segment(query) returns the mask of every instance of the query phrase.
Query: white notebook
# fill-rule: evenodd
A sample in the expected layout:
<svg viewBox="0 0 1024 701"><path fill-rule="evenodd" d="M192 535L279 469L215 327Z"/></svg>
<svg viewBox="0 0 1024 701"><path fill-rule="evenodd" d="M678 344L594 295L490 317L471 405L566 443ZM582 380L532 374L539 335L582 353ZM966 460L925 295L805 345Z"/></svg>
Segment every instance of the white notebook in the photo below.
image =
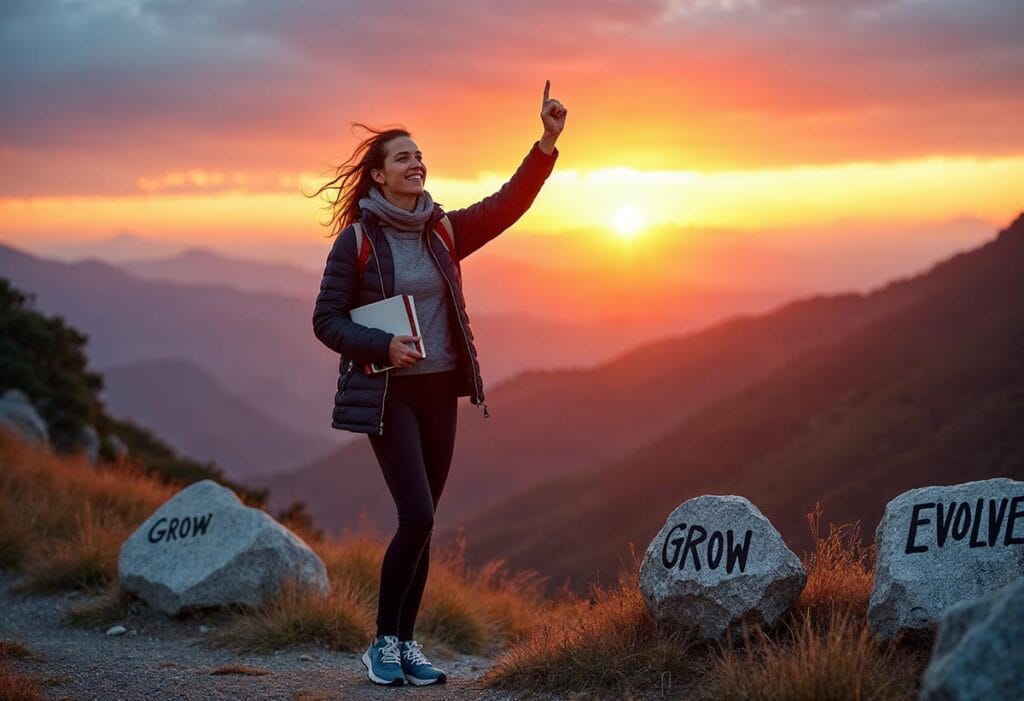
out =
<svg viewBox="0 0 1024 701"><path fill-rule="evenodd" d="M420 328L416 314L413 296L408 294L393 296L379 301L351 309L350 314L351 320L365 326L382 330L397 335L420 336ZM396 366L374 364L365 364L364 368L368 375L391 369ZM419 342L411 344L426 358L426 351L421 337Z"/></svg>

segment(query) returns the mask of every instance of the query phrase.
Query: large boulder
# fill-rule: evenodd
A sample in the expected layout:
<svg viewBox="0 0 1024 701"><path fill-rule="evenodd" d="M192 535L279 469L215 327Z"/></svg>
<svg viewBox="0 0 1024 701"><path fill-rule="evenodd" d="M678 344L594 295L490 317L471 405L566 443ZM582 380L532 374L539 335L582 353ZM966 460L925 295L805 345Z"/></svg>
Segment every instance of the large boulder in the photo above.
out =
<svg viewBox="0 0 1024 701"><path fill-rule="evenodd" d="M979 599L955 605L943 614L931 659L922 682L921 701L980 701L992 699L1024 699L1024 576L1006 586Z"/></svg>
<svg viewBox="0 0 1024 701"><path fill-rule="evenodd" d="M744 622L771 627L795 604L806 582L806 573L800 560L785 544L780 534L763 514L748 499L738 496L717 496L705 495L688 500L674 510L661 530L647 548L641 568L639 585L647 607L653 617L665 628L686 633L702 640L720 640L730 632L738 632Z"/></svg>
<svg viewBox="0 0 1024 701"><path fill-rule="evenodd" d="M44 445L49 445L49 435L46 422L37 411L26 394L19 389L8 389L0 399L0 424L11 428L27 442Z"/></svg>
<svg viewBox="0 0 1024 701"><path fill-rule="evenodd" d="M328 579L324 563L304 542L263 511L245 506L232 491L211 480L202 480L182 490L164 504L127 539L121 549L118 565L121 588L137 595L152 607L169 615L176 615L188 609L233 605L256 606L291 580L300 586L322 593L328 592Z"/></svg>
<svg viewBox="0 0 1024 701"><path fill-rule="evenodd" d="M978 598L1005 585L1024 574L1024 483L1004 477L949 486L935 486L909 490L889 502L876 531L877 559L868 617L871 630L883 641L902 633L932 630L946 610L958 603Z"/></svg>

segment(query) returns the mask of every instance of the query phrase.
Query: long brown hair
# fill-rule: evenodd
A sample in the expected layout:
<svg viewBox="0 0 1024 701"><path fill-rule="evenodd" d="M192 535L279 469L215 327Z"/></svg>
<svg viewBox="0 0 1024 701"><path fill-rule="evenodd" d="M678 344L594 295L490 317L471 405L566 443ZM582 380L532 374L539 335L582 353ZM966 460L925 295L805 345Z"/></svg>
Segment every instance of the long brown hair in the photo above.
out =
<svg viewBox="0 0 1024 701"><path fill-rule="evenodd" d="M397 137L411 137L411 133L401 127L385 129L377 129L356 121L352 126L362 129L370 134L360 142L349 158L339 166L334 167L335 177L322 186L316 192L306 197L315 197L326 191L338 190L331 202L332 217L324 226L332 226L332 232L329 236L337 235L347 226L360 218L359 199L368 196L371 187L375 184L370 174L372 169L383 169L387 142Z"/></svg>

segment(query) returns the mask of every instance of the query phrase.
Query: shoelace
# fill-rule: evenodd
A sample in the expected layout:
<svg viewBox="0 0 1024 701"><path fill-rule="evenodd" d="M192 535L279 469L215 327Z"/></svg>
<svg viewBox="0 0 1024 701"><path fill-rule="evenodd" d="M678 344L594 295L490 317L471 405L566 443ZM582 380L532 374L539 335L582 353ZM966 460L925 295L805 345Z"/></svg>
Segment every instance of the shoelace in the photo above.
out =
<svg viewBox="0 0 1024 701"><path fill-rule="evenodd" d="M401 664L400 653L397 638L389 636L384 636L385 645L380 650L380 659L382 663L392 663Z"/></svg>
<svg viewBox="0 0 1024 701"><path fill-rule="evenodd" d="M417 641L410 641L406 644L405 651L405 656L412 664L420 664L430 666L431 664L427 658L423 654L420 650L422 646Z"/></svg>

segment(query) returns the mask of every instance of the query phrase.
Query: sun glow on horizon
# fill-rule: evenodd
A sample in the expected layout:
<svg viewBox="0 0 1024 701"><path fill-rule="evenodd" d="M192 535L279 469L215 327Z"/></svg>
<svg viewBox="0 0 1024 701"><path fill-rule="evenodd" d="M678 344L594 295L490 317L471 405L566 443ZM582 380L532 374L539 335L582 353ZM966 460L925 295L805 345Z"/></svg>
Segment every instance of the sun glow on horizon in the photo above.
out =
<svg viewBox="0 0 1024 701"><path fill-rule="evenodd" d="M617 233L624 239L632 239L647 226L648 217L644 211L637 207L630 205L625 205L618 208L615 212L613 220L613 226Z"/></svg>
<svg viewBox="0 0 1024 701"><path fill-rule="evenodd" d="M912 224L969 216L1000 224L1020 212L1020 187L1024 180L1024 155L990 158L931 158L883 163L852 163L752 171L640 171L626 168L604 169L556 168L528 212L515 224L516 235L592 236L594 232L606 232L606 241L623 243L699 229L762 232L783 228L811 230L850 220L871 228L873 222ZM151 237L203 245L213 240L226 244L284 240L323 244L327 235L325 201L304 196L323 182L318 174L296 173L285 188L275 191L218 190L211 180L206 191L190 193L153 191L109 196L67 195L0 198L0 238L14 245L101 237L129 229ZM509 174L488 172L471 179L434 176L430 193L450 210L476 202L502 188ZM611 245L607 250L620 255L622 247Z"/></svg>

